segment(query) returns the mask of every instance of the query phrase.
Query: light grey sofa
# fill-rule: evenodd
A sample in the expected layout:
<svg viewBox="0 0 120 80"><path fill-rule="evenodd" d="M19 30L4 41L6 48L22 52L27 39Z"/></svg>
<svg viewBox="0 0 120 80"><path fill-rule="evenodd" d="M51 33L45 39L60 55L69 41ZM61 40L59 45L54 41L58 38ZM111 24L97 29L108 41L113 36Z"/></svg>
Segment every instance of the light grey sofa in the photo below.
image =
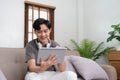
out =
<svg viewBox="0 0 120 80"><path fill-rule="evenodd" d="M24 80L25 75L27 70L27 64L25 62L25 58L24 60L25 56L25 49L23 48L0 48L0 68L4 74L7 79L8 80ZM116 71L114 67L109 65L102 65L101 67L105 70L110 80L117 80L117 76ZM74 53L76 52L72 51L69 51L68 50L67 55L79 55ZM82 80L84 79L78 78L78 80Z"/></svg>

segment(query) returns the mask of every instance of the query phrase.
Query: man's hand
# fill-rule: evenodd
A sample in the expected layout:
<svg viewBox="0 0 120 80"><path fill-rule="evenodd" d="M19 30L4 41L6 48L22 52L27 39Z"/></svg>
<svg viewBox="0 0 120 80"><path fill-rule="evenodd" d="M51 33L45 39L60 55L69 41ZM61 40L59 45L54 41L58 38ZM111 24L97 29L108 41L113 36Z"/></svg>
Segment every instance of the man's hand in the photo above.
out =
<svg viewBox="0 0 120 80"><path fill-rule="evenodd" d="M56 55L50 55L47 60L48 61L44 61L41 56L40 61L41 66L40 66L44 72L46 70L53 65L55 65L57 63L57 59L58 59Z"/></svg>

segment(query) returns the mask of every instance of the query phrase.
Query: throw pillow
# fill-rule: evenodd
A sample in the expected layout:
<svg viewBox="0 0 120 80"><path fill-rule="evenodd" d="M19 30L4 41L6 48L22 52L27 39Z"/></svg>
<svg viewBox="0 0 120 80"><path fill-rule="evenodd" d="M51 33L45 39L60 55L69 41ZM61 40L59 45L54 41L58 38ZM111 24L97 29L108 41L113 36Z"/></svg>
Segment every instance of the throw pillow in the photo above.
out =
<svg viewBox="0 0 120 80"><path fill-rule="evenodd" d="M76 72L73 66L70 61L70 56L65 56L66 66L66 71L72 71L76 73Z"/></svg>
<svg viewBox="0 0 120 80"><path fill-rule="evenodd" d="M77 56L71 56L71 61L74 66L80 75L86 80L109 80L109 79L105 71L94 61L90 59L85 58Z"/></svg>
<svg viewBox="0 0 120 80"><path fill-rule="evenodd" d="M0 80L7 80L2 71L0 69Z"/></svg>

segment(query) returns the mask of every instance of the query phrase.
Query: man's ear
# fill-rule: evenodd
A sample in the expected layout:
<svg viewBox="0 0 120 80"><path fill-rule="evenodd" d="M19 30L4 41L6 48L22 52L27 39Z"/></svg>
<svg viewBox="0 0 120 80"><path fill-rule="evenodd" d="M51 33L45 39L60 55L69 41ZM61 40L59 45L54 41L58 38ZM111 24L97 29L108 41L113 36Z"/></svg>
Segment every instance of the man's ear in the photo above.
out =
<svg viewBox="0 0 120 80"><path fill-rule="evenodd" d="M37 34L37 30L34 30L34 33Z"/></svg>

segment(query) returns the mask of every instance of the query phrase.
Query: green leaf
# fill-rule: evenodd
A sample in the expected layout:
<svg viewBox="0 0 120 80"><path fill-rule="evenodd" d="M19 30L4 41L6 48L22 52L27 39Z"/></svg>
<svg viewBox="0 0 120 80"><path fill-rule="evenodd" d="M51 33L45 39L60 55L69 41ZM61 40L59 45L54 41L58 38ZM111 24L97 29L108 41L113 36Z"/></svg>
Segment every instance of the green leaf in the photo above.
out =
<svg viewBox="0 0 120 80"><path fill-rule="evenodd" d="M118 40L119 42L120 40L120 24L115 24L117 25L111 25L111 26L113 29L114 30L107 33L110 35L107 39L107 42L112 41L114 39Z"/></svg>
<svg viewBox="0 0 120 80"><path fill-rule="evenodd" d="M93 58L94 61L100 57L101 56L106 54L106 52L107 54L109 50L114 49L114 47L108 47L106 48L102 51L96 54Z"/></svg>
<svg viewBox="0 0 120 80"><path fill-rule="evenodd" d="M84 39L79 43L72 39L71 40L71 41L73 45L74 50L77 51L79 51L77 52L81 55L80 56L91 59L95 60L99 58L101 56L105 54L107 53L105 52L107 52L113 48L114 47L110 47L104 48L103 44L105 43L103 42L102 42L97 45L95 41L87 40L89 39ZM69 49L69 48L68 47L68 49Z"/></svg>

